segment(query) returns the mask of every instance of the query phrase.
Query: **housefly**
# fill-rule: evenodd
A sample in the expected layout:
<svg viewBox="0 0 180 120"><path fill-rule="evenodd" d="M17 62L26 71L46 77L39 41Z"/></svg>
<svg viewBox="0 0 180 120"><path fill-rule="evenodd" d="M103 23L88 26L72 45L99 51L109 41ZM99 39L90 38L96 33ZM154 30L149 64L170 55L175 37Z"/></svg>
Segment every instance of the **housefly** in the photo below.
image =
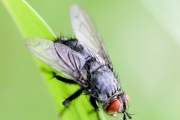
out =
<svg viewBox="0 0 180 120"><path fill-rule="evenodd" d="M99 33L93 24L92 20L86 12L81 8L77 5L73 5L70 9L70 15L72 27L74 31L76 38L59 38L54 41L44 39L40 38L30 38L26 40L26 45L29 50L38 58L43 62L50 66L52 68L56 70L66 76L68 78L63 78L63 77L55 75L56 78L61 81L66 83L75 84L79 85L81 88L69 97L62 104L67 107L71 101L77 98L83 92L90 96L90 103L98 113L98 107L97 102L101 104L104 109L109 115L114 116L118 113L124 114L123 120L126 120L126 116L131 120L131 116L127 112L127 106L129 102L129 96L122 91L117 79L114 74L113 70L113 66Z"/></svg>

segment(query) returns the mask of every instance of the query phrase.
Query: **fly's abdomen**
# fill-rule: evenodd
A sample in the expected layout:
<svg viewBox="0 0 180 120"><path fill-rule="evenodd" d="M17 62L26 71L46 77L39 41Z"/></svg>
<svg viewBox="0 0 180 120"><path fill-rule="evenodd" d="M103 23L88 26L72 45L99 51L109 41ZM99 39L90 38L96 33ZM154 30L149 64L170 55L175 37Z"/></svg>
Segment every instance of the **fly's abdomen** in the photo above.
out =
<svg viewBox="0 0 180 120"><path fill-rule="evenodd" d="M72 49L73 50L81 54L85 61L86 62L90 60L91 59L92 59L90 55L85 51L84 47L80 44L79 43L77 39L67 38L61 38L59 39L55 42L60 42L60 43L65 45Z"/></svg>

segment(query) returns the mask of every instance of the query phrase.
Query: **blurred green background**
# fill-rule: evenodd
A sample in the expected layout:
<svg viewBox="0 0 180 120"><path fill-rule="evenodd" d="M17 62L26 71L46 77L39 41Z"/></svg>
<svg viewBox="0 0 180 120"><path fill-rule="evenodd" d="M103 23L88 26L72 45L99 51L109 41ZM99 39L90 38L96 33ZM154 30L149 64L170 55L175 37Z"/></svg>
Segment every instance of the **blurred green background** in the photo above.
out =
<svg viewBox="0 0 180 120"><path fill-rule="evenodd" d="M67 1L63 0L37 0L39 1L26 0L41 16L58 36L63 33L65 37L73 34L70 23L69 14L69 7L73 4L78 4L88 12L94 21L103 38L114 65L114 67L119 76L123 90L128 93L131 99L129 108L129 112L135 114L132 116L134 120L180 120L180 93L180 48L179 44L180 39L178 35L180 35L180 18L178 15L180 7L180 1L173 1L169 2L165 0L157 2L155 0L137 1L127 0L103 2L104 1L95 1L71 0ZM0 120L58 120L58 110L50 91L43 78L39 68L32 58L31 55L24 45L24 41L17 27L5 7L0 2ZM117 119L123 119L120 114Z"/></svg>

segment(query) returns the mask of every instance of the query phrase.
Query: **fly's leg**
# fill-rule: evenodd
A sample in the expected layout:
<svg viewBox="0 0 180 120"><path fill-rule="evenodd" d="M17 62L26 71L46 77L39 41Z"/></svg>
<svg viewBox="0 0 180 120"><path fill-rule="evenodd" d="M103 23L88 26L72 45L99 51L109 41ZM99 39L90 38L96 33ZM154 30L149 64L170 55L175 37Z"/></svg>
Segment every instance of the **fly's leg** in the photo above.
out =
<svg viewBox="0 0 180 120"><path fill-rule="evenodd" d="M90 97L90 102L93 107L95 110L95 111L99 111L99 108L97 104L96 105L96 101L94 97Z"/></svg>
<svg viewBox="0 0 180 120"><path fill-rule="evenodd" d="M80 89L78 90L69 97L64 101L63 100L63 105L66 107L68 107L71 101L75 99L79 96L80 96L80 95L83 91L83 89ZM72 80L59 76L54 73L53 74L56 79L61 81L62 82L72 84L78 84Z"/></svg>
<svg viewBox="0 0 180 120"><path fill-rule="evenodd" d="M70 84L78 84L72 80L62 77L58 75L54 72L52 72L53 76L53 77L62 82Z"/></svg>
<svg viewBox="0 0 180 120"><path fill-rule="evenodd" d="M75 99L79 96L80 96L80 95L83 91L83 89L80 89L74 93L64 101L63 102L62 104L67 108L71 102L71 101ZM61 117L63 115L66 109L63 109L60 113Z"/></svg>
<svg viewBox="0 0 180 120"><path fill-rule="evenodd" d="M52 75L53 77L54 78L55 78L60 81L64 83L73 84L77 84L75 81L68 79L58 75L53 71L52 71L42 68L42 71ZM80 95L83 91L83 89L80 89L74 93L64 101L63 102L62 104L66 107L68 107L71 101L75 99L79 96L80 96ZM66 110L65 107L64 109L60 111L60 116L62 116Z"/></svg>
<svg viewBox="0 0 180 120"><path fill-rule="evenodd" d="M80 95L83 91L84 90L80 89L74 93L63 102L63 105L66 107L68 107L71 101L75 99L79 96L80 96Z"/></svg>
<svg viewBox="0 0 180 120"><path fill-rule="evenodd" d="M96 99L95 98L91 96L90 98L90 102L94 109L97 115L98 120L101 120L98 112L99 110L99 108L96 102Z"/></svg>
<svg viewBox="0 0 180 120"><path fill-rule="evenodd" d="M53 79L54 78L55 78L60 81L65 83L72 84L78 84L72 80L68 79L58 75L52 70L52 71L45 68L41 68L42 71L48 74L51 74Z"/></svg>

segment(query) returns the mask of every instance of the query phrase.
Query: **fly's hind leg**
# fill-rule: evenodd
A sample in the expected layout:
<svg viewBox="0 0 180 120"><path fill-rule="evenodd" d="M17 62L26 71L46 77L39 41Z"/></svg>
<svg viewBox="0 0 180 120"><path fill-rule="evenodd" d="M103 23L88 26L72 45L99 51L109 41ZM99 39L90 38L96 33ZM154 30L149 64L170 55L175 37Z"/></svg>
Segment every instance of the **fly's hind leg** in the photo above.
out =
<svg viewBox="0 0 180 120"><path fill-rule="evenodd" d="M43 67L43 68L40 69L45 73L52 75L52 78L50 79L55 78L60 81L65 83L72 84L78 84L76 82L70 79L62 77L62 76L55 74L57 73L52 70L49 70Z"/></svg>
<svg viewBox="0 0 180 120"><path fill-rule="evenodd" d="M53 76L53 77L62 82L70 84L78 84L72 80L68 79L58 75L54 72L52 72Z"/></svg>
<svg viewBox="0 0 180 120"><path fill-rule="evenodd" d="M80 89L78 90L69 97L63 102L63 105L66 107L68 107L71 101L75 99L79 96L80 96L80 95L83 91L83 89ZM52 72L54 77L58 80L65 83L72 84L78 84L72 80L62 77L58 75L57 76L55 72Z"/></svg>
<svg viewBox="0 0 180 120"><path fill-rule="evenodd" d="M80 96L80 95L83 91L83 89L80 89L78 90L70 96L64 101L63 101L62 105L63 104L66 108L64 108L64 109L60 111L60 116L62 116L66 110L67 107L68 107L72 100L73 101L75 99L79 96ZM41 68L43 72L47 73L52 75L53 78L55 78L60 81L64 83L73 84L78 84L76 82L70 79L65 78L56 74L56 71L55 73L52 69L52 71L44 68Z"/></svg>

